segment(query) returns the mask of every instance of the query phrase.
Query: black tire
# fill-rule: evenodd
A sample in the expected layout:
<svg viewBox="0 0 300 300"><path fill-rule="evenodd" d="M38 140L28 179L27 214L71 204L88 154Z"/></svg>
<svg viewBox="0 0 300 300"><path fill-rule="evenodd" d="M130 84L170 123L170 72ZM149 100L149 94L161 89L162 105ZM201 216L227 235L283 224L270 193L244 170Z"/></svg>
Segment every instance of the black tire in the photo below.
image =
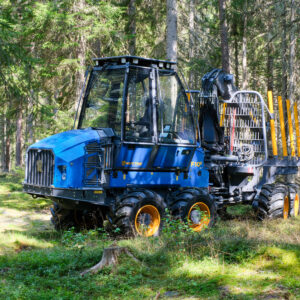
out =
<svg viewBox="0 0 300 300"><path fill-rule="evenodd" d="M187 189L179 190L177 191L172 194L172 202L170 206L171 213L173 217L177 218L184 219L184 212L187 205L189 201L200 195L200 191L201 190L189 188L191 189Z"/></svg>
<svg viewBox="0 0 300 300"><path fill-rule="evenodd" d="M185 189L181 191L176 192L173 196L173 202L171 205L171 213L175 218L179 218L189 223L191 228L198 232L199 232L207 227L211 227L215 224L217 215L216 210L215 204L211 196L204 190L198 189Z"/></svg>
<svg viewBox="0 0 300 300"><path fill-rule="evenodd" d="M288 218L290 211L290 203L288 193L288 189L286 185L280 184L265 184L262 188L259 196L257 210L257 215L258 219L262 220L267 218L271 219L276 218Z"/></svg>
<svg viewBox="0 0 300 300"><path fill-rule="evenodd" d="M92 229L99 228L103 226L103 217L101 213L99 213L96 206L95 209L83 210L75 210L67 209L63 208L59 203L54 202L53 208L50 208L51 214L52 214L51 221L57 231L67 230L73 227L77 230L84 229Z"/></svg>
<svg viewBox="0 0 300 300"><path fill-rule="evenodd" d="M299 215L299 189L298 185L294 184L289 184L288 187L289 191L290 207L290 215L291 217L295 217Z"/></svg>
<svg viewBox="0 0 300 300"><path fill-rule="evenodd" d="M55 230L59 231L66 230L70 229L72 227L76 227L76 224L74 216L74 211L63 208L62 206L55 202L52 208L50 208L50 211L52 215L51 220L51 221L54 226Z"/></svg>
<svg viewBox="0 0 300 300"><path fill-rule="evenodd" d="M116 199L116 209L113 218L113 226L120 229L122 234L129 236L135 235L146 236L158 236L162 228L165 211L166 206L161 196L154 192L149 190L144 189L142 190L138 190L127 192Z"/></svg>

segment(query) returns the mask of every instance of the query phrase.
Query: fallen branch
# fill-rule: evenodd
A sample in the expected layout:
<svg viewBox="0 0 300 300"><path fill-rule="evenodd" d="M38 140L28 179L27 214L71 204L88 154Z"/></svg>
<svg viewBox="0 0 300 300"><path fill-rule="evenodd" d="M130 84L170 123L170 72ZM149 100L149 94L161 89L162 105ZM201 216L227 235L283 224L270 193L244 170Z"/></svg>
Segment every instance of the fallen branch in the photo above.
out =
<svg viewBox="0 0 300 300"><path fill-rule="evenodd" d="M90 273L94 274L105 267L105 266L116 265L118 262L118 257L123 253L127 254L130 257L135 261L140 263L140 261L125 247L119 247L112 245L109 247L104 249L101 261L92 267L80 273L81 277L88 273Z"/></svg>

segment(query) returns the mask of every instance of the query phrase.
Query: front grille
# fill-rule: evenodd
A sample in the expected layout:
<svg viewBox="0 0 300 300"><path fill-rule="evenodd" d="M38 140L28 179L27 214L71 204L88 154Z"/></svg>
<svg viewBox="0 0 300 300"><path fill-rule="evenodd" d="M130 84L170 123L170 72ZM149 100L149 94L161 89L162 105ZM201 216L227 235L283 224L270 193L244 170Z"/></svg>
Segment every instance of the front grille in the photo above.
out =
<svg viewBox="0 0 300 300"><path fill-rule="evenodd" d="M27 154L26 177L27 184L31 184L41 186L49 186L53 184L54 168L54 156L51 150L30 149Z"/></svg>

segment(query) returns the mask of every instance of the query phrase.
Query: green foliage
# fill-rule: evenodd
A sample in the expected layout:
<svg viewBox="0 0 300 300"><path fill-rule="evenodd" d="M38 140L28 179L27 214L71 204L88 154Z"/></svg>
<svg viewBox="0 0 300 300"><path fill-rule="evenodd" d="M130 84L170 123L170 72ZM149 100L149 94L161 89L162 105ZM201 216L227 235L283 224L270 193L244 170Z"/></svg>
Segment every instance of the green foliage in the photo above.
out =
<svg viewBox="0 0 300 300"><path fill-rule="evenodd" d="M72 128L75 111L75 104L78 99L86 66L93 64L92 57L129 54L129 46L135 38L135 55L166 59L166 3L159 1L98 1L88 0L64 1L7 0L1 2L0 19L0 92L2 96L0 100L0 144L2 156L6 155L4 145L9 139L11 160L14 160L14 143L16 132L16 121L21 118L24 150L29 144L52 134ZM291 3L286 1L281 2L271 1L267 2L235 0L228 2L226 13L229 35L229 43L232 71L236 77L236 82L241 87L242 71L242 44L246 33L248 83L250 89L257 90L265 94L268 80L272 82L278 95L284 78L287 74L283 67L289 56L289 48L290 29L294 26L296 34L299 30L299 22L290 20L291 10ZM201 89L201 76L210 70L221 65L218 1L185 0L178 3L178 58L179 68L188 79L190 87L194 89ZM298 75L299 48L296 48L295 63L295 79ZM134 3L135 9L134 15L129 15L128 7L129 3ZM279 32L287 31L285 42ZM295 85L295 100L300 88ZM194 24L190 23L192 11L194 16ZM244 33L245 17L247 29ZM135 31L130 27L135 23Z"/></svg>
<svg viewBox="0 0 300 300"><path fill-rule="evenodd" d="M1 81L0 86L1 97L0 102L1 107L0 114L0 145L3 156L7 154L2 150L7 139L13 147L14 136L16 131L15 122L20 117L23 124L23 138L25 146L34 141L59 132L71 129L73 124L75 103L78 97L81 86L81 75L87 65L92 63L91 58L97 56L120 54L125 40L118 37L123 25L121 17L124 10L122 6L118 6L112 3L103 1L98 2L90 1L19 1L9 0L1 3L0 20L0 61L1 65L0 74ZM12 147L8 150L13 154Z"/></svg>
<svg viewBox="0 0 300 300"><path fill-rule="evenodd" d="M175 294L177 298L218 299L235 299L286 298L295 299L299 293L300 285L300 250L298 241L299 237L300 219L277 220L258 223L253 219L238 218L243 212L240 207L233 212L238 217L225 222L220 221L214 228L199 233L191 232L188 224L172 219L168 213L165 222L165 228L160 236L151 238L120 239L114 240L102 229L78 232L72 229L60 234L55 232L49 221L49 213L41 209L38 200L30 200L32 207L24 210L24 200L17 199L12 189L19 189L22 173L18 170L19 176L0 175L0 193L5 199L9 195L17 201L14 208L4 202L0 202L0 299L145 299L154 298L159 292L162 298ZM103 249L114 243L128 248L139 262L124 254L119 258L117 266L104 268L98 274L81 277L79 273L95 264L101 259Z"/></svg>
<svg viewBox="0 0 300 300"><path fill-rule="evenodd" d="M165 213L165 217L163 221L163 234L165 234L167 236L179 235L184 234L184 235L188 233L193 233L193 232L189 226L188 223L178 218L177 219L173 218L168 209L166 209Z"/></svg>
<svg viewBox="0 0 300 300"><path fill-rule="evenodd" d="M91 243L99 240L99 239L104 241L108 239L108 235L106 231L102 228L100 228L93 230L78 232L76 231L74 227L72 227L72 228L63 232L62 238L61 240L62 244L66 247L73 248L77 248L81 249L89 243Z"/></svg>

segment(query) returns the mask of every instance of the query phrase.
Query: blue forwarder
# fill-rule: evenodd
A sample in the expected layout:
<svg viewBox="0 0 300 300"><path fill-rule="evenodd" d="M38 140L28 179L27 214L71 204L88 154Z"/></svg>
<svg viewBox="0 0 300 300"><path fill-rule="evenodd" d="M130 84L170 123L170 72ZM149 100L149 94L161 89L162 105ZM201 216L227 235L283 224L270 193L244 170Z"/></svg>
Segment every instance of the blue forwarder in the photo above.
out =
<svg viewBox="0 0 300 300"><path fill-rule="evenodd" d="M191 227L196 231L201 231L204 227L213 225L216 218L216 211L234 203L253 203L261 216L275 214L272 210L266 212L262 209L259 194L261 190L266 194L270 181L274 181L274 175L255 176L258 168L267 161L265 123L260 102L247 104L232 101L233 88L232 78L221 71L209 74L202 80L208 92L187 92L176 71L175 62L164 61L131 56L121 56L95 59L95 66L87 75L82 97L78 106L74 129L48 137L30 146L27 152L24 190L33 196L50 198L55 203L51 210L53 223L56 229L65 229L73 226L81 228L101 227L106 218L112 225L121 229L124 234L137 234L147 236L157 235L161 230L166 207L176 217L188 220ZM227 87L227 108L220 116L219 111L220 104L217 95L226 99L223 86ZM252 142L244 143L245 148L237 149L234 137L249 140L246 135L254 137L253 131L255 135ZM284 195L288 190L284 187L279 191L281 199L279 214L283 214ZM242 132L245 120L251 122L249 111L252 119L254 130ZM267 195L266 201L273 202L272 197ZM249 107L258 106L250 111ZM196 97L194 102L192 94Z"/></svg>

